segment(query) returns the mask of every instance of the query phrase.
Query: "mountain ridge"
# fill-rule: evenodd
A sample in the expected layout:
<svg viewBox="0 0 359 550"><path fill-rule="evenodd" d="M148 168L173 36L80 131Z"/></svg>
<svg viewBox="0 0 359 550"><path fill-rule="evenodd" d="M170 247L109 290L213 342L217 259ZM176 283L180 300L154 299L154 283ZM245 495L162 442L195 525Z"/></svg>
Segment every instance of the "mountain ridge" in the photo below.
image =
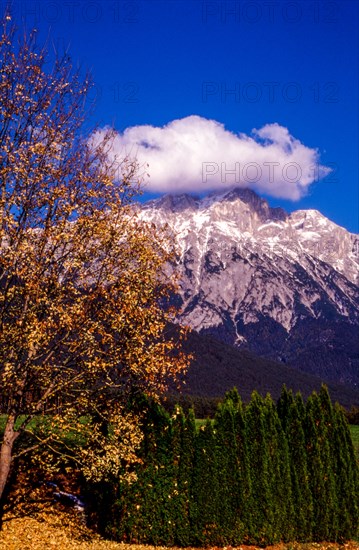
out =
<svg viewBox="0 0 359 550"><path fill-rule="evenodd" d="M266 199L261 198L254 191L247 188L236 188L223 192L214 192L203 198L186 193L178 194L167 194L160 198L149 201L142 206L143 211L160 210L167 211L169 215L189 210L200 213L222 203L232 203L239 199L243 203L250 206L257 216L256 224L251 228L261 232L261 236L265 237L278 234L280 229L284 229L287 222L288 236L293 237L296 233L300 238L301 244L306 243L308 250L314 253L319 250L318 237L323 237L325 232L335 231L352 243L350 258L351 262L355 262L355 269L345 271L339 263L335 264L334 256L337 251L335 247L339 243L332 242L328 238L326 260L337 270L344 273L349 280L358 284L359 254L359 234L352 233L331 221L317 210L313 209L298 210L288 213L281 207L271 207ZM323 235L315 235L315 229L320 229ZM278 224L276 232L274 222L284 222ZM242 225L241 229L251 229ZM226 208L229 213L231 208Z"/></svg>
<svg viewBox="0 0 359 550"><path fill-rule="evenodd" d="M252 190L237 188L200 198L186 194L165 196L143 205L139 214L141 218L159 225L167 224L172 231L177 246L182 308L179 320L198 332L211 335L226 343L293 366L332 381L350 384L359 384L359 356L355 334L359 320L358 258L359 236L337 225L316 210L298 210L289 214L280 208L274 208ZM313 357L307 357L310 349ZM313 341L314 333L318 341Z"/></svg>

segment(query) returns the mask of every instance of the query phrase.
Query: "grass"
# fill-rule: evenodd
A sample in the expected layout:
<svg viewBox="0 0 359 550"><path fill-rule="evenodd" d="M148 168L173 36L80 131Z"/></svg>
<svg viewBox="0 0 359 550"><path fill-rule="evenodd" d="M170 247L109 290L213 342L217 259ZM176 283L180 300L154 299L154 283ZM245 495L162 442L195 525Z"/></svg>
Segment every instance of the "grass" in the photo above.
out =
<svg viewBox="0 0 359 550"><path fill-rule="evenodd" d="M350 425L350 430L352 439L358 460L359 460L359 425ZM84 443L81 437L73 430L69 430L65 442L71 445ZM39 416L32 420L29 426L30 428L34 428L39 421L42 422L46 419L46 416ZM208 419L196 418L195 422L196 424L196 428L199 429L207 423ZM2 414L0 417L0 435L2 435L5 425L6 415ZM88 421L88 417L80 417L80 423L86 424ZM20 424L21 422L21 418L19 418L17 423Z"/></svg>
<svg viewBox="0 0 359 550"><path fill-rule="evenodd" d="M49 415L38 414L29 423L26 428L26 432L20 437L17 443L17 450L22 451L38 444L39 441L47 441L58 452L66 454L68 458L79 449L87 444L89 433L89 416L83 416L78 418L77 425L69 425L58 423L54 426ZM0 417L0 443L5 427L6 415L2 414ZM25 416L20 416L15 423L15 429L22 425Z"/></svg>
<svg viewBox="0 0 359 550"><path fill-rule="evenodd" d="M35 417L29 422L28 427L29 429L33 429L39 424L43 423L46 418L47 417L42 415L38 415ZM0 417L0 434L2 434L5 428L5 424L7 416L6 414L1 414ZM16 429L23 424L22 423L26 417L25 415L20 415L17 419L15 425L15 429Z"/></svg>

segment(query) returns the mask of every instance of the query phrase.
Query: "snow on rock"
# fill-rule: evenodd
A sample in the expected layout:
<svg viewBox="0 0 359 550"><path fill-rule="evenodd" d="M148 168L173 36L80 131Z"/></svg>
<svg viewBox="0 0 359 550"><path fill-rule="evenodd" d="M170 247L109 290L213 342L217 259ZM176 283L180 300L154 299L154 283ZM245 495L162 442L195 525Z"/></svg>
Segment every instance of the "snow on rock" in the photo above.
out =
<svg viewBox="0 0 359 550"><path fill-rule="evenodd" d="M336 225L316 210L301 210L288 214L280 208L271 208L266 201L249 189L236 189L223 193L214 193L202 199L186 195L162 197L143 206L139 214L142 219L161 225L167 223L175 234L180 253L181 293L184 304L181 319L195 329L200 330L221 325L232 326L234 341L244 341L237 326L239 321L245 325L266 318L273 319L289 332L299 319L305 316L316 318L324 316L329 308L352 323L357 322L359 297L357 289L359 237Z"/></svg>

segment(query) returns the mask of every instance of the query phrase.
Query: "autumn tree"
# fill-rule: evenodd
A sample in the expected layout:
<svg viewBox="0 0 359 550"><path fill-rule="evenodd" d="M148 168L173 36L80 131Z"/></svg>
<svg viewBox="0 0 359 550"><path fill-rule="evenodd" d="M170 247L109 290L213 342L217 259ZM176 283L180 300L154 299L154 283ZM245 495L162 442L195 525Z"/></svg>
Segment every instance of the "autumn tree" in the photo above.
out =
<svg viewBox="0 0 359 550"><path fill-rule="evenodd" d="M55 453L63 450L59 443L70 428L85 430L85 443L73 459L82 464L85 475L91 478L103 477L109 472L126 476L126 468L135 458L135 451L141 439L138 418L127 406L130 397L140 392L155 396L165 388L168 378L185 369L187 360L173 339L165 336L166 328L173 315L172 309L161 307L173 288L164 271L171 252L166 236L140 222L131 200L141 184L141 169L135 160L125 157L109 162L109 153L114 133L110 130L100 139L84 129L86 97L90 84L88 77L82 77L73 68L67 56L55 60L51 67L45 50L37 47L33 33L18 40L9 15L3 20L0 47L0 365L1 412L6 416L0 454L0 499L3 494L15 457L45 444ZM41 424L36 420L46 408L46 422ZM86 422L78 422L81 414L86 415Z"/></svg>

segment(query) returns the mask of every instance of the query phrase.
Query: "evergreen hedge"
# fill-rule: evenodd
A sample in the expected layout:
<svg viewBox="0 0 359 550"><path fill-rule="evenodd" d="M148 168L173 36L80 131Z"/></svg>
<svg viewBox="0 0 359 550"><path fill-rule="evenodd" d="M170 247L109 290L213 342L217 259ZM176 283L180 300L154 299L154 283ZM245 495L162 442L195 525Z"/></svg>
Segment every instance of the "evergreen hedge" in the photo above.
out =
<svg viewBox="0 0 359 550"><path fill-rule="evenodd" d="M294 395L284 387L277 405L268 395L265 399L255 391L248 405L244 407L236 390L227 393L223 402L219 404L214 420L196 429L193 410L186 414L177 406L172 417L158 404L148 404L144 428L145 435L141 450L142 463L137 467L137 481L131 485L121 485L115 480L110 484L87 487L92 496L92 517L97 516L97 524L104 534L118 540L130 542L185 546L254 544L263 546L281 541L343 541L358 536L359 492L358 467L345 415L339 406L332 406L327 390L324 386L318 394L314 392L305 405L300 394Z"/></svg>

